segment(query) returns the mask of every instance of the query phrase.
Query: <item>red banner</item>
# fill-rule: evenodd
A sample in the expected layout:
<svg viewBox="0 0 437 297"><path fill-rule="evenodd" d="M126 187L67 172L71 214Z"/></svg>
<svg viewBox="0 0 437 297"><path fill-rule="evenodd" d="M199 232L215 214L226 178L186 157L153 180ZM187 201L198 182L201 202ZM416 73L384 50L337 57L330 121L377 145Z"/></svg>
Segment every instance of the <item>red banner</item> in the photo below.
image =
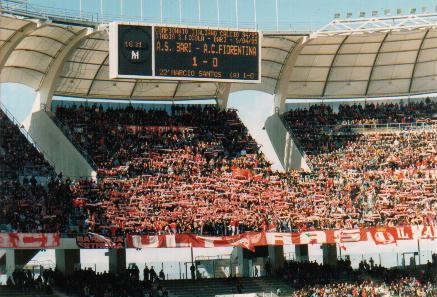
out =
<svg viewBox="0 0 437 297"><path fill-rule="evenodd" d="M0 233L0 248L24 248L52 248L60 246L60 234L48 233Z"/></svg>
<svg viewBox="0 0 437 297"><path fill-rule="evenodd" d="M194 247L203 248L216 247L239 246L249 250L254 250L256 246L274 245L325 244L340 244L358 242L372 242L377 245L386 244L394 244L399 240L437 239L437 226L408 226L398 227L382 227L351 229L316 231L311 231L288 233L265 232L253 233L245 233L237 235L216 237L200 236L192 234L158 235L154 236L140 235L128 235L127 240L127 247L132 248L161 248Z"/></svg>

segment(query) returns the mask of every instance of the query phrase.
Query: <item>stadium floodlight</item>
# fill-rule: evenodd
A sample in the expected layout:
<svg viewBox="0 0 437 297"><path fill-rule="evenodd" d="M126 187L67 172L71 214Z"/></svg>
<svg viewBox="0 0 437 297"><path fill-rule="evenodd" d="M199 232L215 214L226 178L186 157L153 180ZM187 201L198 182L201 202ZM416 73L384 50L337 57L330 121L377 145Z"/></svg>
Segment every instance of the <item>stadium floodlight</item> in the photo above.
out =
<svg viewBox="0 0 437 297"><path fill-rule="evenodd" d="M348 12L346 17L349 18L353 17L352 16L352 13L350 12Z"/></svg>
<svg viewBox="0 0 437 297"><path fill-rule="evenodd" d="M403 9L399 8L397 10L397 15L401 15L402 14L402 10Z"/></svg>
<svg viewBox="0 0 437 297"><path fill-rule="evenodd" d="M340 13L335 13L334 16L335 19L339 19L340 17Z"/></svg>
<svg viewBox="0 0 437 297"><path fill-rule="evenodd" d="M426 6L422 6L421 11L423 13L425 13L427 11L427 7Z"/></svg>
<svg viewBox="0 0 437 297"><path fill-rule="evenodd" d="M390 15L391 10L389 9L385 9L384 12L385 17L386 16Z"/></svg>
<svg viewBox="0 0 437 297"><path fill-rule="evenodd" d="M377 17L378 15L378 11L372 11L372 17Z"/></svg>
<svg viewBox="0 0 437 297"><path fill-rule="evenodd" d="M366 15L366 13L364 12L360 12L360 17L365 17Z"/></svg>
<svg viewBox="0 0 437 297"><path fill-rule="evenodd" d="M416 8L411 8L410 13L411 14L415 14L417 10Z"/></svg>

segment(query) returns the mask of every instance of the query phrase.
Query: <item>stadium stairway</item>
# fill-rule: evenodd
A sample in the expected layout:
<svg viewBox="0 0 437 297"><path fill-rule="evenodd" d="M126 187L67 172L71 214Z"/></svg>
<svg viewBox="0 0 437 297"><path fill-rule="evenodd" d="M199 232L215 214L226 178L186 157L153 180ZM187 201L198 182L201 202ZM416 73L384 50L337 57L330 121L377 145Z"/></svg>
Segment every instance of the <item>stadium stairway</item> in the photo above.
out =
<svg viewBox="0 0 437 297"><path fill-rule="evenodd" d="M259 296L263 296L262 293L269 293L265 296L270 296L270 293L275 293L278 288L280 288L282 293L281 296L291 296L291 289L287 282L278 278L261 278L218 279L184 280L172 280L161 282L162 285L166 288L169 293L169 297L213 297L217 295L230 294L237 294L237 283L242 287L242 293L258 293Z"/></svg>

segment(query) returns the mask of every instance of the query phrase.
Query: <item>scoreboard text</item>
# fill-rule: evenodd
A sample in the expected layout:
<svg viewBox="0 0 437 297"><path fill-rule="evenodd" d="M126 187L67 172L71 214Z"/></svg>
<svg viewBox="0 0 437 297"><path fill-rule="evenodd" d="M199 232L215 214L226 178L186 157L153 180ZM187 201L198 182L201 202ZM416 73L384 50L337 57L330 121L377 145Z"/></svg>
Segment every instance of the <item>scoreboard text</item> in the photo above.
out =
<svg viewBox="0 0 437 297"><path fill-rule="evenodd" d="M110 78L117 78L196 80L243 82L259 83L261 79L260 59L261 59L260 33L256 31L229 30L202 28L175 27L156 25L129 25L117 23L110 23Z"/></svg>

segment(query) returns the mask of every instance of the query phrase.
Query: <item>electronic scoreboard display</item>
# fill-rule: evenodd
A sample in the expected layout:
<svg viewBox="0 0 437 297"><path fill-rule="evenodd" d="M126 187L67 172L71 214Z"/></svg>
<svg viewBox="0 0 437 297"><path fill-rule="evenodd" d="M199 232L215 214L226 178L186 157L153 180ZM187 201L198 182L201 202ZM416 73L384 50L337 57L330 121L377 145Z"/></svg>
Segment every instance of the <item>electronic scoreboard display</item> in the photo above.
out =
<svg viewBox="0 0 437 297"><path fill-rule="evenodd" d="M111 23L109 32L110 52L110 78L117 78L191 80L261 83L261 55L260 32L248 30L232 30L191 27L183 27L160 25L137 25L121 23Z"/></svg>

